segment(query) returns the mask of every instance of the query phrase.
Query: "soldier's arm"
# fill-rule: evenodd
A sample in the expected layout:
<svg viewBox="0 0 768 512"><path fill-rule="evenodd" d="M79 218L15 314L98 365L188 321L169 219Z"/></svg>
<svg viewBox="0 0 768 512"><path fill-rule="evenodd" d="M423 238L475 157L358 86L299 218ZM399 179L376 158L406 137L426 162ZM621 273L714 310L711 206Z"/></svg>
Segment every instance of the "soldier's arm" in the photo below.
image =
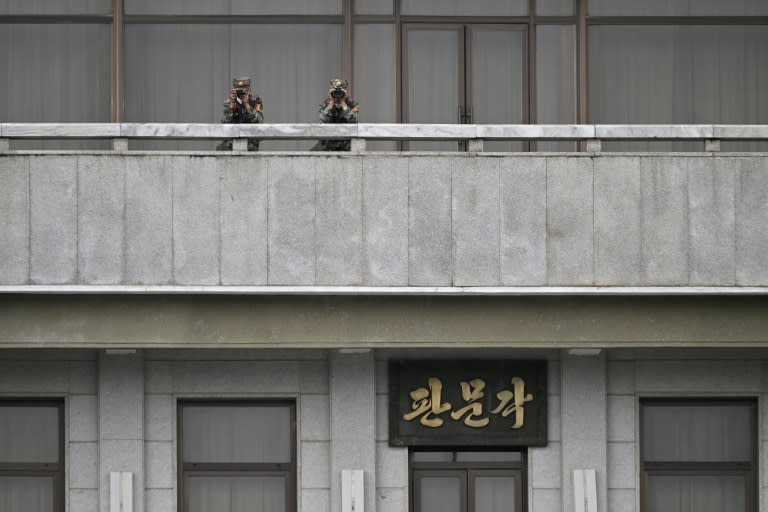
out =
<svg viewBox="0 0 768 512"><path fill-rule="evenodd" d="M225 105L223 111L222 123L226 124L230 124L233 123L233 112L228 103L225 103Z"/></svg>
<svg viewBox="0 0 768 512"><path fill-rule="evenodd" d="M341 116L345 122L350 123L357 123L358 119L357 104L353 104L346 110L342 110Z"/></svg>
<svg viewBox="0 0 768 512"><path fill-rule="evenodd" d="M327 123L331 121L332 117L332 106L325 102L320 105L319 118L322 123Z"/></svg>

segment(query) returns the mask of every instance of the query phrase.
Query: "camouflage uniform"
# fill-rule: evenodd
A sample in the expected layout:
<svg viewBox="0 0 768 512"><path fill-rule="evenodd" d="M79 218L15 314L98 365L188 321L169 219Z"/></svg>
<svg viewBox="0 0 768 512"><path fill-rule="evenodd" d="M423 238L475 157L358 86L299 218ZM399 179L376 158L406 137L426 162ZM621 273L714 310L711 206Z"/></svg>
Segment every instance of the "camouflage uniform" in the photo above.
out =
<svg viewBox="0 0 768 512"><path fill-rule="evenodd" d="M349 97L346 102L349 108L344 108L339 105L329 105L327 100L320 103L319 116L321 123L358 123L357 103ZM313 151L350 151L351 147L351 143L350 139L339 139L337 140L322 140L310 149ZM331 81L332 87L343 85L346 90L349 87L345 80L335 79Z"/></svg>
<svg viewBox="0 0 768 512"><path fill-rule="evenodd" d="M256 96L250 98L250 103L253 108L249 110L244 107L239 105L234 110L230 106L230 102L228 99L224 104L223 117L221 122L224 124L257 124L263 122L264 116L262 111L263 103L260 97ZM250 79L247 78L233 79L233 87L236 88L246 86L250 89ZM259 147L259 140L254 138L249 138L247 144L247 151L258 151ZM232 151L232 140L228 139L219 144L216 149L222 151ZM258 104L259 109L255 108Z"/></svg>

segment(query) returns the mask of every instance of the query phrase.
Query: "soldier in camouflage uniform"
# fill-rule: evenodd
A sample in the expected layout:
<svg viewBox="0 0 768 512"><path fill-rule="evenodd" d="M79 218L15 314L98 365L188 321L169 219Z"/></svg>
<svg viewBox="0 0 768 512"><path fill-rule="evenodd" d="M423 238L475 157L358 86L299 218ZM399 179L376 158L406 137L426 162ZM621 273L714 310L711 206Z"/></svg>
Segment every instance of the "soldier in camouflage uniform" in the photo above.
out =
<svg viewBox="0 0 768 512"><path fill-rule="evenodd" d="M260 97L252 95L251 90L251 80L247 77L233 79L232 83L233 87L225 104L222 123L229 124L255 124L263 122L263 104ZM259 139L249 138L247 144L248 151L258 151L259 147ZM221 151L232 150L232 140L227 140L219 144L216 149Z"/></svg>
<svg viewBox="0 0 768 512"><path fill-rule="evenodd" d="M358 123L358 105L354 100L349 97L349 85L347 80L337 78L330 81L331 86L327 97L320 106L319 116L322 123ZM340 140L323 140L318 142L312 149L312 151L350 151L351 143L350 139L344 139Z"/></svg>

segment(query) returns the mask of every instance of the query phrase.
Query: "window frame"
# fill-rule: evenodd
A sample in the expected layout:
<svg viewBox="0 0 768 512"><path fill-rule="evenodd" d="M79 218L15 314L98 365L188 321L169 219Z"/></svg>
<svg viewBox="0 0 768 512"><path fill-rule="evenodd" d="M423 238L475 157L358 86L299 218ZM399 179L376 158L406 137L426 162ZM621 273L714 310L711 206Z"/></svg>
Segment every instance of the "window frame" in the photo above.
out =
<svg viewBox="0 0 768 512"><path fill-rule="evenodd" d="M410 447L408 451L408 475L409 489L408 496L410 512L418 512L417 493L417 480L426 476L441 476L451 472L458 474L463 474L462 481L464 488L461 492L464 501L459 508L463 512L467 512L475 507L468 504L474 493L472 488L474 479L478 472L483 473L499 472L514 473L519 476L518 489L515 506L517 510L528 510L529 497L528 492L528 452L526 447L493 447L489 448L460 446L442 447L438 446L430 447ZM476 452L503 452L518 453L520 457L519 461L457 461L458 454ZM450 452L452 456L452 461L429 462L416 460L416 454L425 452Z"/></svg>
<svg viewBox="0 0 768 512"><path fill-rule="evenodd" d="M250 476L284 476L286 480L286 512L297 512L297 435L296 404L295 400L283 399L224 399L220 400L200 399L186 399L178 401L176 405L177 415L177 470L178 509L181 512L189 511L188 494L185 489L188 478L192 476L225 477ZM203 407L271 407L283 405L289 408L290 418L290 462L286 463L185 463L183 449L183 409L188 406Z"/></svg>
<svg viewBox="0 0 768 512"><path fill-rule="evenodd" d="M57 455L58 461L54 463L26 463L0 462L0 477L28 476L33 477L53 477L53 512L65 512L65 491L64 487L65 477L65 428L64 399L40 398L0 398L0 407L55 407L57 411L57 418L58 446Z"/></svg>
<svg viewBox="0 0 768 512"><path fill-rule="evenodd" d="M758 404L756 398L746 397L719 397L715 398L640 398L639 417L640 501L640 512L650 512L651 494L650 477L658 476L743 476L745 483L745 512L757 512L758 497L757 493L759 488L757 478L759 464L758 423ZM680 461L670 462L660 461L646 462L644 448L645 423L644 416L647 407L657 406L666 407L698 405L703 406L734 405L736 404L748 406L750 414L750 440L751 444L750 461L690 462Z"/></svg>

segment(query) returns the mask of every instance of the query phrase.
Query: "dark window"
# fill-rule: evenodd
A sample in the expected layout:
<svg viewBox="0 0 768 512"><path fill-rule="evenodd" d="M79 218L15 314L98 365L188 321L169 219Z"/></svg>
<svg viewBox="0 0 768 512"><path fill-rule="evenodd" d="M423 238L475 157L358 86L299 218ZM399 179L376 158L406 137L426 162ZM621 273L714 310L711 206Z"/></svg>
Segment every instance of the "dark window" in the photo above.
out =
<svg viewBox="0 0 768 512"><path fill-rule="evenodd" d="M752 512L756 510L756 403L750 400L648 400L642 402L642 510L648 512Z"/></svg>
<svg viewBox="0 0 768 512"><path fill-rule="evenodd" d="M296 508L296 458L295 407L293 403L281 402L182 402L179 407L179 453L181 473L179 485L182 510L188 512L247 512L253 510L264 512L293 512Z"/></svg>
<svg viewBox="0 0 768 512"><path fill-rule="evenodd" d="M64 511L63 486L63 404L59 401L27 401L5 400L0 402L0 512L60 512Z"/></svg>

